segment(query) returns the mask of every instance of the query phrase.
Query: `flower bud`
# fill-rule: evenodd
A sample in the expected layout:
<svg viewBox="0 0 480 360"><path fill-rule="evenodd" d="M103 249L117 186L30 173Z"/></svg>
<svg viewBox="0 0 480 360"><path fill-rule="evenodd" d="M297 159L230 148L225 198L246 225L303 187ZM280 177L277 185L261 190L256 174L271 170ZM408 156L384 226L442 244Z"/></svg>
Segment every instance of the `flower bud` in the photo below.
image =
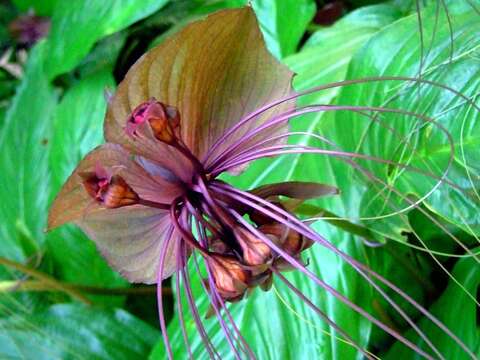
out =
<svg viewBox="0 0 480 360"><path fill-rule="evenodd" d="M259 227L259 231L260 231L267 235L270 235L272 240L285 251L290 255L294 256L300 253L312 245L312 242L305 238L300 234L296 231L289 228L285 225L278 223L274 223L270 224L266 224Z"/></svg>
<svg viewBox="0 0 480 360"><path fill-rule="evenodd" d="M42 38L46 36L49 30L50 26L50 20L44 17L40 17L33 14L26 14L20 16L10 23L8 27L10 33L13 38L21 45L26 47L30 47Z"/></svg>
<svg viewBox="0 0 480 360"><path fill-rule="evenodd" d="M232 252L228 245L225 242L218 238L213 238L213 237L209 239L209 244L211 251L212 251L218 254L226 255Z"/></svg>
<svg viewBox="0 0 480 360"><path fill-rule="evenodd" d="M233 302L241 299L245 293L250 277L249 271L245 270L236 258L232 256L224 256L216 254L212 254L207 260L213 277L216 288L222 298L222 299Z"/></svg>
<svg viewBox="0 0 480 360"><path fill-rule="evenodd" d="M138 127L144 123L148 122L155 138L160 141L171 145L175 143L179 135L180 117L178 110L174 107L163 104L152 98L148 101L137 106L128 119L126 129L127 134L131 136L135 135Z"/></svg>
<svg viewBox="0 0 480 360"><path fill-rule="evenodd" d="M176 139L175 135L171 126L167 118L165 117L152 117L148 120L155 137L162 142L169 144L174 144Z"/></svg>
<svg viewBox="0 0 480 360"><path fill-rule="evenodd" d="M85 173L81 175L84 179L83 184L89 195L99 203L108 208L116 208L135 204L139 202L139 197L125 181L124 179L117 175L110 177L103 177L96 174L98 173Z"/></svg>
<svg viewBox="0 0 480 360"><path fill-rule="evenodd" d="M243 260L245 264L253 266L262 265L267 263L272 254L270 247L261 239L257 238L256 236L246 229L239 227L233 231L236 238L242 250L243 254Z"/></svg>

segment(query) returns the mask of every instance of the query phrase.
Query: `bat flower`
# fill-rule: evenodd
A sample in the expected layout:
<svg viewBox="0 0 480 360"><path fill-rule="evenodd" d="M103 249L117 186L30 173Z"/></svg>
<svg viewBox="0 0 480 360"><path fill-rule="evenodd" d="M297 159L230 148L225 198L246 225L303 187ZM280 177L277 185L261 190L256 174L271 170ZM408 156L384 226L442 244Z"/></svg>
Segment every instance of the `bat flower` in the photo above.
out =
<svg viewBox="0 0 480 360"><path fill-rule="evenodd" d="M202 284L210 297L212 307L208 315L216 315L236 357L241 350L250 358L255 356L246 344L234 344L231 328L225 324L222 311L232 320L224 303L241 301L255 288L269 289L273 276L277 276L302 297L281 273L287 270L298 269L329 291L324 282L309 271L300 254L315 242L328 246L360 271L367 271L331 245L294 216L290 204L321 196L338 194L336 187L314 183L294 182L271 184L246 192L235 188L217 178L224 172L239 174L254 159L309 149L287 145L289 119L301 113L320 110L316 108L295 109L291 103L298 95L291 93L292 73L270 55L266 48L253 11L249 7L218 12L188 26L145 54L133 65L109 102L104 128L106 143L90 152L80 163L63 187L51 207L48 227L52 229L68 222L74 222L92 239L111 266L130 281L158 285L160 323L169 357L172 357L162 310L161 282L173 274L183 280L192 313L210 357L216 356L196 309L192 296L186 264L191 261L199 267L198 259L203 260L206 275ZM387 327L362 310L356 310L389 332ZM244 340L238 332L234 338ZM297 201L285 202L286 197ZM311 304L323 316L320 310Z"/></svg>

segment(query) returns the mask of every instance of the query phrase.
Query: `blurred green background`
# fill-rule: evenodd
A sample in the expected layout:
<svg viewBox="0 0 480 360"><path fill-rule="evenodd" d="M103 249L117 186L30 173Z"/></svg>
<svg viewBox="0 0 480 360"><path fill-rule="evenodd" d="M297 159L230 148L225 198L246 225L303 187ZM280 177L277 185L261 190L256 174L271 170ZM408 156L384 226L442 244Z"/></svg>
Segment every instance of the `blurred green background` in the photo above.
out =
<svg viewBox="0 0 480 360"><path fill-rule="evenodd" d="M158 324L155 287L130 285L107 265L91 241L75 226L65 226L48 234L44 232L49 204L80 159L103 140L102 126L106 107L105 90L114 91L130 67L143 53L192 21L216 10L246 5L244 0L18 0L0 2L0 359L166 359ZM367 160L358 163L403 195L396 194L334 157L303 155L258 161L239 177L224 176L227 181L246 189L270 182L289 180L313 180L338 186L341 196L306 203L303 216L313 215L326 210L357 225L361 234L344 227L342 221L318 221L312 226L335 245L392 281L436 315L473 350L480 355L479 264L472 252L478 251L480 228L480 133L479 112L466 99L443 88L417 83L385 80L329 89L300 98L299 104L333 104L397 108L431 117L446 129L452 138L422 118L371 112L368 122L361 113L333 112L309 115L292 122L293 130L320 133L345 150L412 165L441 176L451 159L446 183L437 184L438 179ZM448 85L474 101L480 89L480 4L477 0L375 1L251 0L270 52L297 73L293 85L298 91L334 82L371 77L415 76ZM276 283L270 292L255 291L249 298L230 307L233 317L260 359L361 359L361 355L283 286ZM425 344L409 331L405 322L353 269L325 249L316 246L307 253L309 268L353 301L424 348ZM288 277L363 347L383 358L414 360L417 356L303 277L295 272ZM388 291L426 332L448 360L468 358L454 343L395 293ZM168 279L164 284L167 316L175 359L188 358L175 309L174 292ZM208 358L193 320L187 316L186 323L194 359ZM233 357L215 319L204 322L223 358ZM205 314L209 300L201 288L198 274L191 275L200 314ZM323 146L320 142L299 134L291 142ZM409 201L419 200L419 208L408 208ZM367 246L365 240L382 246ZM456 152L449 152L452 141Z"/></svg>

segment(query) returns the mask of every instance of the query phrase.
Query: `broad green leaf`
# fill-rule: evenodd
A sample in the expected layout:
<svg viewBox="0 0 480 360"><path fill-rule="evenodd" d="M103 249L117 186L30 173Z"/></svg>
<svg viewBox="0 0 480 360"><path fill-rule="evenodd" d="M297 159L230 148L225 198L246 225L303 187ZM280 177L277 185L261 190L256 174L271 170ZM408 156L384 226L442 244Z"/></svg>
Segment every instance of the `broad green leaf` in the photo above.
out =
<svg viewBox="0 0 480 360"><path fill-rule="evenodd" d="M11 0L19 10L23 12L26 12L32 9L35 11L35 14L43 16L51 16L57 4L62 1L56 0Z"/></svg>
<svg viewBox="0 0 480 360"><path fill-rule="evenodd" d="M52 306L44 312L35 314L25 319L21 319L14 315L7 319L0 320L0 358L15 359L19 358L44 360L57 359L103 359L107 360L114 359L118 360L145 359L159 335L158 331L122 310L104 310L72 304L63 304Z"/></svg>
<svg viewBox="0 0 480 360"><path fill-rule="evenodd" d="M365 7L352 12L340 20L331 27L319 30L313 33L299 52L284 59L291 69L297 73L294 83L296 90L305 90L313 87L338 81L344 80L352 55L360 48L378 31L401 17L401 13L397 7L391 5L384 4ZM338 87L302 98L302 103L306 103L310 100L317 103L329 103L338 92Z"/></svg>
<svg viewBox="0 0 480 360"><path fill-rule="evenodd" d="M0 134L0 195L2 199L0 209L0 256L21 262L28 262L32 266L37 266L44 243L44 232L48 199L48 181L49 177L48 156L48 142L51 138L51 129L54 108L57 101L57 94L49 83L43 67L45 56L45 44L40 44L31 50L24 75L8 108ZM0 294L0 317L22 309L31 309L45 306L45 297L39 294L20 293L16 295ZM0 280L10 280L19 278L24 275L0 265Z"/></svg>
<svg viewBox="0 0 480 360"><path fill-rule="evenodd" d="M51 144L50 157L52 190L51 197L55 194L74 169L76 165L86 153L102 143L103 139L103 120L106 110L105 89L115 85L112 77L110 68L106 68L81 80L66 92L55 111L54 129Z"/></svg>
<svg viewBox="0 0 480 360"><path fill-rule="evenodd" d="M446 289L439 299L430 307L429 311L447 326L458 338L462 340L473 353L480 357L480 327L478 321L479 317L478 308L473 300L452 280L450 280ZM418 324L422 330L438 349L441 354L447 359L471 359L455 342L428 319L422 318ZM460 259L455 266L452 274L458 282L464 286L466 290L473 294L479 293L480 285L480 269L477 262L472 258ZM420 357L399 344L395 344L384 359L420 359ZM428 351L428 348L422 340L412 336L413 334L409 333L409 338L413 339L419 346ZM480 250L476 247L476 251Z"/></svg>
<svg viewBox="0 0 480 360"><path fill-rule="evenodd" d="M276 58L283 58L295 52L299 43L316 11L315 1L309 0L254 0L252 4L260 23L268 48Z"/></svg>
<svg viewBox="0 0 480 360"><path fill-rule="evenodd" d="M432 275L437 266L433 262L429 254L419 252L418 250L409 248L402 243L390 241L377 248L365 248L368 260L366 264L373 270L401 289L417 302L423 306L428 306L428 302L436 292L436 285L432 279ZM374 293L374 295L371 299L371 303L374 314L387 323L393 323L397 328L402 329L410 328L405 319L378 293ZM422 314L397 293L385 286L381 286L387 295L402 307L403 311L412 319L416 319ZM370 347L379 348L379 352L385 350L385 346L391 342L392 337L374 325L370 340Z"/></svg>
<svg viewBox="0 0 480 360"><path fill-rule="evenodd" d="M352 151L410 165L434 176L429 176L372 161L358 161L361 165L404 195L412 194L419 198L429 194L442 176L459 188L445 182L425 200L425 204L432 210L470 232L477 231L480 224L479 212L478 177L480 170L478 166L479 112L466 103L465 99L444 89L426 84L381 81L343 88L338 100L339 104L359 106L378 106L409 111L432 118L436 123L428 122L423 118L393 114L382 114L374 121L358 114L345 111L326 118L323 124L323 134L335 142L343 151ZM449 25L444 11L439 12L438 20L436 6L432 5L423 11L423 32L425 41L422 53L419 39L417 16L413 15L399 21L372 38L353 59L347 78L356 79L374 76L416 76L422 64L423 78L447 85L469 97L478 94L480 65L472 55L480 44L479 40L480 23L477 15L467 2L457 1L447 4L454 33L450 33ZM357 175L352 170L350 177L365 184L362 205L358 215L371 217L396 212L410 205L400 196L388 191L381 191L382 186ZM370 221L369 226L378 226L379 221ZM455 39L452 54L451 37ZM437 124L448 130L448 135ZM455 148L452 153L450 140ZM449 169L448 163L451 158L452 164Z"/></svg>
<svg viewBox="0 0 480 360"><path fill-rule="evenodd" d="M288 57L283 60L296 74L294 78L294 87L298 92L313 87L344 80L346 75L349 63L354 53L366 43L369 38L382 28L395 20L400 14L395 6L379 5L359 9L349 14L332 27L316 31L309 39L299 53ZM292 157L285 159L280 158L273 161L260 161L254 164L239 178L227 177L228 181L235 181L236 185L246 188L253 187L264 182L277 182L287 179L292 179L293 173L300 174L304 173L295 169L305 163L303 156L295 156L292 167ZM300 120L291 121L292 131L314 131L321 126L322 113L315 116L304 117ZM302 97L300 106L312 103L330 103L338 90L325 90L313 96ZM323 173L322 167L316 166L317 156L310 161L309 172L315 173L310 178L316 181L320 181L318 176ZM307 143L311 140L307 137L295 137L294 143ZM285 167L289 169L288 175L283 174Z"/></svg>
<svg viewBox="0 0 480 360"><path fill-rule="evenodd" d="M104 37L118 31L155 12L165 4L168 0L120 0L92 1L75 0L71 1L60 1L55 8L52 19L52 24L48 38L49 55L46 65L46 70L51 78L71 70L86 56L95 42Z"/></svg>
<svg viewBox="0 0 480 360"><path fill-rule="evenodd" d="M104 38L97 43L83 60L79 64L76 70L82 78L88 76L92 75L97 72L104 72L106 68L110 68L110 73L114 69L117 63L117 59L120 52L124 46L128 35L126 31L120 31ZM111 86L110 84L105 86Z"/></svg>
<svg viewBox="0 0 480 360"><path fill-rule="evenodd" d="M48 161L48 143L50 139L53 109L56 103L56 95L49 83L44 71L43 62L46 56L44 42L32 50L26 69L26 73L7 112L4 125L0 134L0 167L1 171L0 194L2 201L0 212L2 220L0 224L0 255L14 259L21 260L37 251L39 244L43 243L48 195L48 180L49 176Z"/></svg>

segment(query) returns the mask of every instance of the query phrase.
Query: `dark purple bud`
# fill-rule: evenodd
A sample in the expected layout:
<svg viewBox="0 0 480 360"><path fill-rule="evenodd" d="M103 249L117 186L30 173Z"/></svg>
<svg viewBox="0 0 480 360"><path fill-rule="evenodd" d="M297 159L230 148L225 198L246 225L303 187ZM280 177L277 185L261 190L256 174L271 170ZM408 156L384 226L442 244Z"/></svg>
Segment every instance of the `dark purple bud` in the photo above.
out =
<svg viewBox="0 0 480 360"><path fill-rule="evenodd" d="M342 16L345 9L345 5L343 1L336 1L323 5L317 12L314 18L314 23L321 25L328 26L334 23Z"/></svg>
<svg viewBox="0 0 480 360"><path fill-rule="evenodd" d="M31 14L22 15L17 18L10 23L8 28L10 33L12 37L18 44L29 47L31 46L39 40L47 35L50 27L50 20L47 18L38 16Z"/></svg>

